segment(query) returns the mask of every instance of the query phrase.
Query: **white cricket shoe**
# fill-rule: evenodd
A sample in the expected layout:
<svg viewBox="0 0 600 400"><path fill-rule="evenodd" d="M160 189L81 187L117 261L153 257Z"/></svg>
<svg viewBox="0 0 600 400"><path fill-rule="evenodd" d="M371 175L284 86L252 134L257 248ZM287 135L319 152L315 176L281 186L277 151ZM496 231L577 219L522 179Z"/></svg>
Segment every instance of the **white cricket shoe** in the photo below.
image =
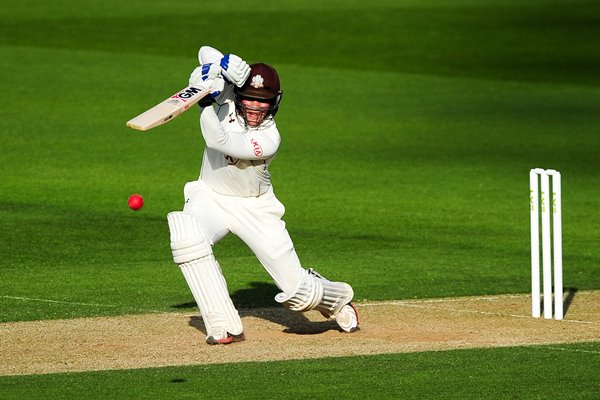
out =
<svg viewBox="0 0 600 400"><path fill-rule="evenodd" d="M335 317L337 323L343 331L348 332L353 332L358 330L359 320L358 313L352 302L345 305Z"/></svg>

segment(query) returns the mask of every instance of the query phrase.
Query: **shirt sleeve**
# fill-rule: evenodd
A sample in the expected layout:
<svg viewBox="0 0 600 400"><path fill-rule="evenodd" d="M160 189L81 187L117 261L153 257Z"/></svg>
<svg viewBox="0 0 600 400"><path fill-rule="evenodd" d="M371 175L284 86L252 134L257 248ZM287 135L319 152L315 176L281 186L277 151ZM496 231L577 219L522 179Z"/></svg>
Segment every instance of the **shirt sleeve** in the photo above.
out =
<svg viewBox="0 0 600 400"><path fill-rule="evenodd" d="M258 160L272 158L276 153L280 143L280 137L276 128L272 127L265 130L255 131L251 130L247 132L228 132L223 128L213 107L207 107L201 110L200 120L201 130L207 147L214 149L235 158L246 160Z"/></svg>

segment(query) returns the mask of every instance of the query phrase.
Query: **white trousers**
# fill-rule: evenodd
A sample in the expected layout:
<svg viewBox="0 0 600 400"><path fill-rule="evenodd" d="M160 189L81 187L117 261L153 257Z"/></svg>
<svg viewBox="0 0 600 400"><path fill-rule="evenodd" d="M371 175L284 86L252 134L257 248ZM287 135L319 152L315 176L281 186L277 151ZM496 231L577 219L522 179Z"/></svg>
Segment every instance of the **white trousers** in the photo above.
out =
<svg viewBox="0 0 600 400"><path fill-rule="evenodd" d="M253 252L281 291L288 293L293 292L306 273L302 267L282 218L285 211L283 204L276 198L272 188L264 194L258 197L239 197L223 195L215 192L202 181L194 181L186 184L184 194L186 200L183 212L190 215L194 216L212 246L220 241L230 232L239 237Z"/></svg>

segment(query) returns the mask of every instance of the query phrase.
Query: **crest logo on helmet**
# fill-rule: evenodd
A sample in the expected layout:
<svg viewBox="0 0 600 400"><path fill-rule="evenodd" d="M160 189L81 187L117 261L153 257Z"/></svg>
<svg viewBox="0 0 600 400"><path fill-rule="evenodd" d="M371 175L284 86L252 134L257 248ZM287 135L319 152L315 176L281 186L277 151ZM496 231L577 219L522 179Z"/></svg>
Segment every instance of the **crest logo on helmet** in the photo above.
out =
<svg viewBox="0 0 600 400"><path fill-rule="evenodd" d="M264 81L263 77L260 75L255 75L252 79L251 83L249 84L255 88L262 88L265 86L263 85Z"/></svg>

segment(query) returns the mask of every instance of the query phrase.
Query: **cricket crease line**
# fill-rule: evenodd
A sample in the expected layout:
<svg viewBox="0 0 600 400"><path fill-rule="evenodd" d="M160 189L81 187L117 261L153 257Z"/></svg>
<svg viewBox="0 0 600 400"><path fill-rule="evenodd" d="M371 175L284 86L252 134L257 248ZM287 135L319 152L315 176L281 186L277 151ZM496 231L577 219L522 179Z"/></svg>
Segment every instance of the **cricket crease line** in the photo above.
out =
<svg viewBox="0 0 600 400"><path fill-rule="evenodd" d="M354 304L359 307L364 306L368 307L373 306L393 305L405 307L419 308L453 312L477 314L493 316L500 316L518 318L533 318L532 316L519 314L509 314L489 312L482 311L451 308L438 307L426 305L426 303L432 302L437 303L443 302L443 300L436 300L430 301L427 300L423 301L416 301L412 302L408 301L398 301L378 303L360 303ZM572 320L564 319L559 322L596 325L598 323L590 321ZM484 298L468 298L462 299L462 301L469 300L477 300L500 299L500 297L490 298L486 297ZM521 298L526 295L521 296L511 296L507 298ZM452 299L451 301L457 301Z"/></svg>
<svg viewBox="0 0 600 400"><path fill-rule="evenodd" d="M11 296L3 295L2 298L19 300L24 301L33 301L51 303L65 304L76 305L86 306L103 307L108 307L113 308L118 306L112 305L100 304L88 303L74 302L62 301L47 299L32 298L15 296Z"/></svg>
<svg viewBox="0 0 600 400"><path fill-rule="evenodd" d="M403 300L396 300L385 302L368 302L362 303L358 302L353 304L360 306L379 306L394 305L412 303L436 303L480 301L493 301L505 299L512 299L531 298L531 294L514 294L512 295L482 296L476 297L466 297L446 298ZM578 297L595 294L597 291L592 290L592 291L577 292ZM539 299L543 299L542 295Z"/></svg>
<svg viewBox="0 0 600 400"><path fill-rule="evenodd" d="M504 298L518 298L529 297L529 295L509 295L507 296L500 296L467 298L439 299L417 300L403 300L372 303L374 302L355 303L356 306L361 307L398 306L429 309L434 310L476 314L494 316L500 316L518 318L534 318L529 315L499 313L471 310L430 306L428 303L439 303L463 301L471 302L474 301L492 301ZM98 307L117 308L115 305L63 301L47 299L2 295L0 298L11 299L25 301L32 301L61 304ZM131 308L128 310L137 313L143 313L160 314L164 313L169 314L169 311L153 310L144 310ZM595 325L599 323L589 321L573 320L564 319L560 322L580 324L588 324Z"/></svg>
<svg viewBox="0 0 600 400"><path fill-rule="evenodd" d="M354 305L365 306L377 306L396 305L400 305L414 303L444 303L448 302L483 301L494 301L502 299L511 298L519 298L530 297L530 295L523 294L521 295L507 295L497 296L475 297L442 298L436 299L425 299L421 300L417 299L413 300L400 300L385 302L369 302L361 303L359 302Z"/></svg>
<svg viewBox="0 0 600 400"><path fill-rule="evenodd" d="M589 353L594 354L600 354L600 351L596 351L579 349L574 349L555 347L551 347L547 346L546 348L554 350L564 351L573 352Z"/></svg>
<svg viewBox="0 0 600 400"><path fill-rule="evenodd" d="M495 316L500 316L518 318L526 318L528 319L533 317L529 315L515 314L509 314L490 312L471 310L460 309L450 308L436 307L426 306L414 304L405 304L405 306L410 307L418 308L433 309L443 311L447 311L456 312L477 314ZM594 322L588 321L572 320L568 320L564 319L559 322L569 323L584 324L597 324Z"/></svg>
<svg viewBox="0 0 600 400"><path fill-rule="evenodd" d="M25 301L33 301L50 303L55 304L61 304L74 305L95 307L118 308L116 305L102 304L91 303L75 302L62 301L47 299L32 298L15 296L2 295L0 298L11 299ZM163 310L145 309L133 308L129 307L124 309L137 315L140 314L173 314L175 313Z"/></svg>

